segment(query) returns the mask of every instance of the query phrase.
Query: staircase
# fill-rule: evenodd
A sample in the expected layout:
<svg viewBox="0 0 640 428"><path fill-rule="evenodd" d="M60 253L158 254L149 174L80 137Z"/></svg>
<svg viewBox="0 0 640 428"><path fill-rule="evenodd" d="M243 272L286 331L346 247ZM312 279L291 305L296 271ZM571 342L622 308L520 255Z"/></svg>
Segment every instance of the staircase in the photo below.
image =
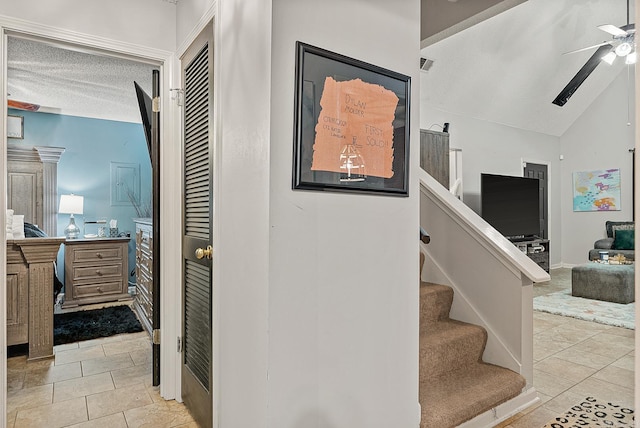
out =
<svg viewBox="0 0 640 428"><path fill-rule="evenodd" d="M525 379L519 374L505 368L483 362L482 357L487 339L487 333L482 327L450 319L449 314L453 300L453 289L449 286L420 282L420 370L419 397L422 410L421 428L444 428L457 426L519 395L526 383ZM425 258L421 254L421 266Z"/></svg>

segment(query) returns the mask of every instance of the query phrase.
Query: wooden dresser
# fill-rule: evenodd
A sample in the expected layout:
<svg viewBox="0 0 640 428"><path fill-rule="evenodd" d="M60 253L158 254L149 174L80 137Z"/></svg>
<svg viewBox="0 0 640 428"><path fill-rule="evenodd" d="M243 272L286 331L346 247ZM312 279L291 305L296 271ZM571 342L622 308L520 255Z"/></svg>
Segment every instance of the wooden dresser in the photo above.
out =
<svg viewBox="0 0 640 428"><path fill-rule="evenodd" d="M125 237L116 238L72 239L65 240L65 294L63 308L73 307L80 305L107 302L130 299L131 297L128 293L128 243L131 238Z"/></svg>
<svg viewBox="0 0 640 428"><path fill-rule="evenodd" d="M136 223L136 293L134 303L134 308L145 329L151 334L152 332L152 320L153 272L153 260L152 256L153 244L153 228L151 219L140 218L133 221Z"/></svg>

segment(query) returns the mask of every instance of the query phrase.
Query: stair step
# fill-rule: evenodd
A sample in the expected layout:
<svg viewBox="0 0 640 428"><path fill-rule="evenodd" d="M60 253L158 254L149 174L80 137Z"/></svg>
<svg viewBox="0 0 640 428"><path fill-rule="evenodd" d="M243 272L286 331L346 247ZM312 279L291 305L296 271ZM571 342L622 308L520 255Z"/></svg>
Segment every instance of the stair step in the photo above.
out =
<svg viewBox="0 0 640 428"><path fill-rule="evenodd" d="M430 324L420 334L420 381L430 378L434 378L473 364L480 362L483 354L487 339L487 334L485 329L479 326L455 320L448 319L443 321Z"/></svg>
<svg viewBox="0 0 640 428"><path fill-rule="evenodd" d="M454 427L505 402L519 394L526 384L525 379L513 371L487 363L477 363L462 370L458 370L441 377L429 379L420 383L420 402L422 406L422 413L421 428L441 428Z"/></svg>
<svg viewBox="0 0 640 428"><path fill-rule="evenodd" d="M453 289L448 286L424 282L420 283L420 326L421 330L427 324L448 318L453 300Z"/></svg>

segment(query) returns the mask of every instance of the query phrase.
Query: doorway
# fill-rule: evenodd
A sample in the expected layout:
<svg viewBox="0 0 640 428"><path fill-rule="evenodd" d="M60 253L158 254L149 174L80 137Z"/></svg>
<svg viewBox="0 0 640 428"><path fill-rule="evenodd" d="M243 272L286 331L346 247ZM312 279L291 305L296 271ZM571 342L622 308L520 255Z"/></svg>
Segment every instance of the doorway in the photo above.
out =
<svg viewBox="0 0 640 428"><path fill-rule="evenodd" d="M527 162L523 162L523 176L529 178L537 178L539 181L539 188L540 232L539 237L543 239L548 239L548 165L546 164Z"/></svg>
<svg viewBox="0 0 640 428"><path fill-rule="evenodd" d="M88 53L94 55L98 58L109 58L124 59L131 62L144 64L155 69L159 69L162 77L162 71L171 59L168 53L164 56L157 53L151 55L146 52L137 52L136 49L129 46L121 46L116 42L108 42L88 37L85 45L78 44L77 39L72 43L66 44L58 40L65 40L66 35L62 34L56 34L55 30L44 28L42 32L42 37L36 38L32 36L26 37L17 27L15 30L7 32L4 38L5 48L12 43L12 39L16 39L31 41L37 41L45 44L50 43L64 50L77 53L79 52ZM51 130L65 121L63 120L56 121L51 119L55 117L56 110L54 105L47 105L43 103L42 108L42 112L51 113L46 115L49 120L51 127L47 129L48 135L52 135ZM176 394L175 382L170 381L172 377L169 377L168 385L162 393L163 397L168 398L174 398ZM119 143L126 146L131 141L125 137L120 139L111 134L112 149L116 151ZM91 174L82 179L75 180L78 182L85 184L96 178ZM130 231L132 240L133 240L135 231L134 227L127 227L123 225L118 229ZM90 234L96 231L89 230L88 224L85 228L81 223L80 227L83 234ZM100 153L94 152L94 164L103 159ZM87 199L97 200L95 193L90 193ZM85 132L86 141L92 141L90 133ZM165 92L168 93L168 82L161 86ZM26 136L31 133L28 120L26 126L27 127ZM7 146L7 140L3 138L5 146L3 150L6 154ZM62 228L67 223L61 218ZM134 263L129 263L130 270L134 267ZM73 76L67 76L67 80L73 80ZM6 319L4 322L2 329L6 327ZM131 90L133 93L133 82L131 82ZM3 264L6 272L6 260ZM168 133L165 133L163 138L167 138ZM5 366L6 360L0 362ZM7 77L7 69L3 70ZM52 42L51 39L56 39L56 42ZM6 107L6 98L3 99ZM137 110L137 106L134 101L134 106ZM94 216L98 215L96 209ZM64 141L58 143L64 145ZM110 197L106 199L110 203ZM58 203L56 200L55 204L56 208ZM129 207L132 205L129 200ZM161 226L158 224L158 231ZM3 292L7 290L2 289Z"/></svg>

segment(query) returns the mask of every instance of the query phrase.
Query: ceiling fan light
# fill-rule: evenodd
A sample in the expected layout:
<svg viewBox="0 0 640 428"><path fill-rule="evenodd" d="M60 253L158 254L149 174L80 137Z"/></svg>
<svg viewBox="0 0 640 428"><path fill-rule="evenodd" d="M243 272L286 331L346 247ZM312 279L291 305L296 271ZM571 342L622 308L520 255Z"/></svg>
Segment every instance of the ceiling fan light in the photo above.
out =
<svg viewBox="0 0 640 428"><path fill-rule="evenodd" d="M629 54L632 50L632 48L631 44L627 42L623 42L615 48L615 54L618 56L625 56Z"/></svg>
<svg viewBox="0 0 640 428"><path fill-rule="evenodd" d="M631 64L635 64L637 60L637 52L635 51L626 56L625 63L629 65Z"/></svg>
<svg viewBox="0 0 640 428"><path fill-rule="evenodd" d="M603 56L602 59L603 61L610 65L612 65L616 57L616 53L614 52L610 52Z"/></svg>

